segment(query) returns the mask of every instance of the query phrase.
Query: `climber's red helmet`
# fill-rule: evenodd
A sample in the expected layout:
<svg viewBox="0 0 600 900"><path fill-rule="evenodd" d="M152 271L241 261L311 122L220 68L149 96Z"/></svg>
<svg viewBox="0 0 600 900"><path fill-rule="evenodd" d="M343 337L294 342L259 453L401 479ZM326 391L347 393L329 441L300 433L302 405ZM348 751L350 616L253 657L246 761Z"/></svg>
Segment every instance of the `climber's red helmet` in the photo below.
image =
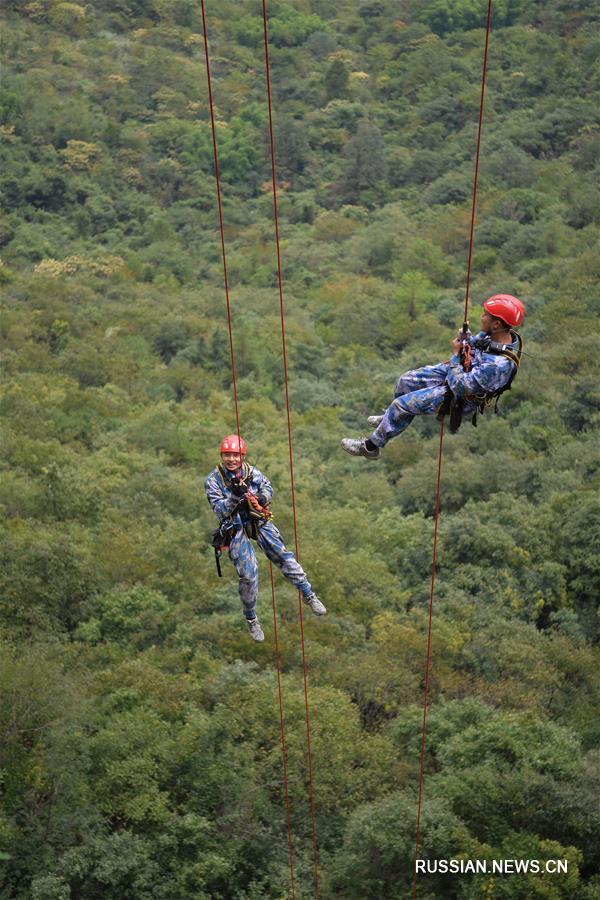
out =
<svg viewBox="0 0 600 900"><path fill-rule="evenodd" d="M229 471L237 471L241 466L247 451L246 443L241 437L236 434L230 434L223 438L221 442L220 449L221 458L224 465Z"/></svg>
<svg viewBox="0 0 600 900"><path fill-rule="evenodd" d="M492 296L483 303L483 307L486 312L494 318L500 319L510 327L518 327L522 323L524 316L524 307L522 302L517 298L508 294L497 294Z"/></svg>

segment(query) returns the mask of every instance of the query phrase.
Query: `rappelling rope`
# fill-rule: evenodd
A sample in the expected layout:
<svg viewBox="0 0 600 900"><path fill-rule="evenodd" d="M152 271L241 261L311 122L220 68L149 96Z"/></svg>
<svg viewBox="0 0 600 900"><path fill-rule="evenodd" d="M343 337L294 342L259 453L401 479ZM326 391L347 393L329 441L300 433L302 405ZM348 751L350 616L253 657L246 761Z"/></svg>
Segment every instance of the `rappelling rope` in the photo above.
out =
<svg viewBox="0 0 600 900"><path fill-rule="evenodd" d="M299 560L299 549L293 459L291 422L289 396L284 307L277 197L277 186L274 141L270 71L266 0L262 0L265 65L268 107L274 219L281 329L281 339L287 423L291 493L296 560ZM303 671L309 788L313 849L313 867L315 894L319 899L319 881L313 779L307 666L305 646L302 599L299 591L298 600Z"/></svg>
<svg viewBox="0 0 600 900"><path fill-rule="evenodd" d="M475 168L473 184L468 260L467 271L464 314L464 321L468 323L471 272L477 195L482 127L487 67L487 65L492 6L492 0L488 0L484 56L482 70L481 90L479 112L476 152Z"/></svg>
<svg viewBox="0 0 600 900"><path fill-rule="evenodd" d="M292 841L291 814L291 805L289 795L287 764L287 754L285 734L283 698L281 679L281 660L279 646L277 612L274 575L272 562L269 565L273 616L274 638L275 644L277 681L280 724L280 734L282 757L284 796L286 815L289 862L291 889L291 900L296 900Z"/></svg>
<svg viewBox="0 0 600 900"><path fill-rule="evenodd" d="M205 1L201 0L206 70L210 110L215 178L219 220L222 260L227 313L227 317L234 402L238 440L241 440L237 391L235 358L232 329L232 323L226 251L225 242L219 168L217 147L216 132L208 43L205 8Z"/></svg>
<svg viewBox="0 0 600 900"><path fill-rule="evenodd" d="M426 728L429 691L433 604L434 596L441 486L444 428L444 422L442 418L440 425L434 532L431 579L428 612L428 634L425 669L419 781L415 847L412 880L412 900L417 896L416 865L419 853L424 770ZM488 0L484 56L483 60L476 154L473 187L465 300L463 334L465 334L468 327L469 299L478 179L486 77L492 6L492 0Z"/></svg>
<svg viewBox="0 0 600 900"><path fill-rule="evenodd" d="M205 6L205 0L201 0L206 72L210 110L217 199L219 216L224 285L225 289L234 401L238 439L241 442L239 412L237 395L235 357L233 340L232 323L227 266L218 157L208 42ZM283 776L285 805L286 809L287 832L292 899L295 900L295 884L292 845L291 824L291 812L288 785L287 758L285 736L285 725L280 665L280 654L278 636L275 588L272 563L269 562L273 610L275 650L277 677Z"/></svg>

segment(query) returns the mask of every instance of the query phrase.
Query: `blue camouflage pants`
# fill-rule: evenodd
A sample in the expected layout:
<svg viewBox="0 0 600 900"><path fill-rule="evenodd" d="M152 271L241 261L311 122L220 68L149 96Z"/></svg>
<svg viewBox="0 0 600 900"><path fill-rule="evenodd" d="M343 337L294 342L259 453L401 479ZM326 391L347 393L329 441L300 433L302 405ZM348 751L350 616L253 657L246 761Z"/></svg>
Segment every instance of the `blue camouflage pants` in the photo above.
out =
<svg viewBox="0 0 600 900"><path fill-rule="evenodd" d="M229 546L229 556L235 567L239 580L239 593L246 619L251 620L256 616L256 605L258 593L258 564L252 543L242 528L238 528L233 537ZM278 567L286 579L296 586L305 597L313 591L304 571L290 550L286 549L280 532L272 522L267 522L259 526L257 543L271 562Z"/></svg>
<svg viewBox="0 0 600 900"><path fill-rule="evenodd" d="M382 447L391 439L405 430L416 415L432 415L436 414L444 398L447 389L446 380L449 363L439 363L435 365L426 366L405 373L398 379L395 390L395 398L387 409L381 422L368 439L378 447ZM465 412L475 409L475 405L468 402L464 406Z"/></svg>

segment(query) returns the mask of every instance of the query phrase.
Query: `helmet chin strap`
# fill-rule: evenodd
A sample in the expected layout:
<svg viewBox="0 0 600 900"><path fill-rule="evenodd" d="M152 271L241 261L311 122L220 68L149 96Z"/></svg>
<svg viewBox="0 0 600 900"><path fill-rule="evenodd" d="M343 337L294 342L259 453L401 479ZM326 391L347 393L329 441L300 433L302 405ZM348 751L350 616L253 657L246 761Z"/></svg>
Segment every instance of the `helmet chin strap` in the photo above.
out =
<svg viewBox="0 0 600 900"><path fill-rule="evenodd" d="M505 334L510 332L510 326L500 320L495 320L499 322L498 327L494 327L494 324L492 324L490 331L486 332L493 338L495 334L496 335L500 333Z"/></svg>

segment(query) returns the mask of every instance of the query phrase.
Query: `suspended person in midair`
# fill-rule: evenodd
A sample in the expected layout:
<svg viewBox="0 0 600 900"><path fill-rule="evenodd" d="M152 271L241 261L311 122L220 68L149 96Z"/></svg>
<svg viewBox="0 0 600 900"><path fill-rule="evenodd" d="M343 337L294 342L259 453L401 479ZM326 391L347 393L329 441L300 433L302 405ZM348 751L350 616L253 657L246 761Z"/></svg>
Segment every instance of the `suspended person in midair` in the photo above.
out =
<svg viewBox="0 0 600 900"><path fill-rule="evenodd" d="M450 413L451 431L457 431L462 413L479 413L510 386L520 363L522 342L518 332L511 330L523 322L524 308L520 300L508 294L496 294L484 302L481 323L482 331L474 336L468 334L465 340L462 333L453 342L454 354L449 361L412 370L402 375L396 384L395 398L382 416L369 416L368 425L376 426L370 437L359 439L346 438L341 441L342 448L351 455L377 460L386 443L409 426L415 415L429 415ZM464 349L470 356L469 365L465 364Z"/></svg>
<svg viewBox="0 0 600 900"><path fill-rule="evenodd" d="M304 571L291 552L285 547L282 536L272 521L269 507L273 496L273 489L269 481L255 466L251 467L245 462L246 442L235 434L224 437L220 447L221 462L205 480L205 489L208 500L220 523L220 527L215 533L212 544L218 552L226 548L238 574L240 597L251 637L258 642L265 640L256 612L258 589L258 564L251 540L255 540L270 561L278 567L286 579L297 587L305 604L318 616L326 614L326 608L313 591Z"/></svg>

